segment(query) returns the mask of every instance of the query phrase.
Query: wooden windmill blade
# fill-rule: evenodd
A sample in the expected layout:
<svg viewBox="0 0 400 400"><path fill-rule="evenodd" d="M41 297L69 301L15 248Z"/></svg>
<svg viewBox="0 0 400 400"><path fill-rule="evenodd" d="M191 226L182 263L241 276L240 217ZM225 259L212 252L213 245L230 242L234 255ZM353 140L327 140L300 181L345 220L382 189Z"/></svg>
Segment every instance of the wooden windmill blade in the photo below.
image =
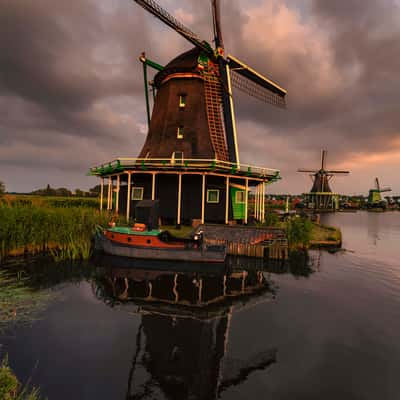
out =
<svg viewBox="0 0 400 400"><path fill-rule="evenodd" d="M325 150L321 150L321 170L325 170L326 165L326 161L327 151Z"/></svg>
<svg viewBox="0 0 400 400"><path fill-rule="evenodd" d="M219 47L224 48L220 19L220 4L219 0L211 0L212 2L212 8L213 22L214 34L215 44L217 48Z"/></svg>
<svg viewBox="0 0 400 400"><path fill-rule="evenodd" d="M283 108L286 106L286 97L287 91L276 83L256 71L232 55L228 55L227 58L232 78L232 85L244 92L264 102Z"/></svg>
<svg viewBox="0 0 400 400"><path fill-rule="evenodd" d="M318 172L319 171L314 170L302 169L298 169L297 172L312 173L314 174Z"/></svg>
<svg viewBox="0 0 400 400"><path fill-rule="evenodd" d="M351 171L339 170L329 170L325 171L326 173L331 174L349 174L350 172Z"/></svg>
<svg viewBox="0 0 400 400"><path fill-rule="evenodd" d="M199 48L205 52L209 55L213 55L213 51L210 45L206 41L202 41L197 35L185 26L180 22L172 15L153 0L133 0L147 11L173 29L182 36L194 45Z"/></svg>
<svg viewBox="0 0 400 400"><path fill-rule="evenodd" d="M380 191L381 193L393 191L392 190L390 187L384 187L386 188L381 188Z"/></svg>
<svg viewBox="0 0 400 400"><path fill-rule="evenodd" d="M380 186L378 177L376 177L375 180L375 184L376 190L380 191Z"/></svg>

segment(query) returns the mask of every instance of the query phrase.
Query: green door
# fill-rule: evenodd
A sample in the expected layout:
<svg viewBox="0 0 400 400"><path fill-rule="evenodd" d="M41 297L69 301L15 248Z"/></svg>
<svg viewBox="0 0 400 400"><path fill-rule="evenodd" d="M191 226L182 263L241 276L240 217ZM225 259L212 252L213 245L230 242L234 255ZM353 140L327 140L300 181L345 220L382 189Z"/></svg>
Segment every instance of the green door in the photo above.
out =
<svg viewBox="0 0 400 400"><path fill-rule="evenodd" d="M231 186L230 191L231 199L233 214L233 219L237 220L241 220L245 219L245 191Z"/></svg>

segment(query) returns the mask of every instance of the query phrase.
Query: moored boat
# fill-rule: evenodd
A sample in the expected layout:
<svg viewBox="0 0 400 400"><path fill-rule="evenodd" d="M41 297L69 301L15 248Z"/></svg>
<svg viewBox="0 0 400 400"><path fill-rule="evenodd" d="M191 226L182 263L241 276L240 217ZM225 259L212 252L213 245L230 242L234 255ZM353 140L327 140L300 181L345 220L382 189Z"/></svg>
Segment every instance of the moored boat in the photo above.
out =
<svg viewBox="0 0 400 400"><path fill-rule="evenodd" d="M211 245L206 243L200 235L195 236L191 239L182 239L172 236L168 231L152 230L138 230L136 226L132 228L115 226L98 231L95 238L95 248L102 251L107 254L118 256L143 259L164 260L199 262L224 262L226 257L226 245Z"/></svg>
<svg viewBox="0 0 400 400"><path fill-rule="evenodd" d="M95 249L100 250L107 254L117 256L141 259L182 261L191 262L196 262L219 263L224 262L226 257L226 248L225 244L209 244L204 238L202 233L196 233L190 238L179 238L175 237L168 231L159 229L158 201L143 200L138 203L135 208L136 221L133 227L117 226L112 222L108 228L102 228L97 231L95 238Z"/></svg>

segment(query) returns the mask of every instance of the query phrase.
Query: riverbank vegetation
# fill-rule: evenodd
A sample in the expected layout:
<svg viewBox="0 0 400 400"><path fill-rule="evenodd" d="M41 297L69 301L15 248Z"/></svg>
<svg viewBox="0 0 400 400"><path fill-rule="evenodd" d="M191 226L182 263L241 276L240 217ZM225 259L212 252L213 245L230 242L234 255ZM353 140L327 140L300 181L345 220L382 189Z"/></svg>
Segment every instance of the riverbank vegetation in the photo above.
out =
<svg viewBox="0 0 400 400"><path fill-rule="evenodd" d="M91 241L97 225L106 225L110 218L109 213L99 213L98 208L98 201L94 199L73 199L27 196L9 196L5 195L0 200L0 262L9 256L24 255L49 254L55 261L66 260L89 259L92 245Z"/></svg>
<svg viewBox="0 0 400 400"><path fill-rule="evenodd" d="M0 400L40 400L41 398L39 389L35 388L30 388L29 385L22 385L18 380L16 376L10 367L8 362L8 358L6 357L0 360Z"/></svg>
<svg viewBox="0 0 400 400"><path fill-rule="evenodd" d="M30 323L36 320L38 316L50 299L50 294L45 291L36 289L31 286L29 278L25 275L23 271L16 272L3 269L0 272L0 333L4 331L14 324L23 324Z"/></svg>
<svg viewBox="0 0 400 400"><path fill-rule="evenodd" d="M112 216L108 212L99 213L99 200L95 198L61 197L53 197L25 195L2 195L0 199L0 262L10 256L32 255L43 254L50 255L54 261L69 260L85 260L90 257L92 249L92 238L98 226L106 226ZM280 227L286 230L290 249L304 249L320 244L327 245L341 242L340 231L335 228L327 227L311 222L309 219L300 217L290 217L282 221L276 213L268 212L266 216L266 221L262 226ZM192 226L178 228L172 227L161 227L169 230L178 237L188 237L192 231ZM126 224L125 218L119 216L114 222L122 225Z"/></svg>

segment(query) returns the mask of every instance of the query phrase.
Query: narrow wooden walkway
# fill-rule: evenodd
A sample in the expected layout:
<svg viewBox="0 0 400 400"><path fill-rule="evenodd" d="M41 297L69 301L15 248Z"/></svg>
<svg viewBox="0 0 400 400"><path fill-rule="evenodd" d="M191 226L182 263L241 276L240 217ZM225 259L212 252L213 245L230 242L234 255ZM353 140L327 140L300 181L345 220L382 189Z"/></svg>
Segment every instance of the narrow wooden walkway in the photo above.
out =
<svg viewBox="0 0 400 400"><path fill-rule="evenodd" d="M195 233L202 231L206 242L218 244L223 243L227 244L227 250L229 255L235 255L262 258L266 257L274 259L288 259L288 245L286 232L284 229L268 227L231 226L223 225L205 224L197 227Z"/></svg>

